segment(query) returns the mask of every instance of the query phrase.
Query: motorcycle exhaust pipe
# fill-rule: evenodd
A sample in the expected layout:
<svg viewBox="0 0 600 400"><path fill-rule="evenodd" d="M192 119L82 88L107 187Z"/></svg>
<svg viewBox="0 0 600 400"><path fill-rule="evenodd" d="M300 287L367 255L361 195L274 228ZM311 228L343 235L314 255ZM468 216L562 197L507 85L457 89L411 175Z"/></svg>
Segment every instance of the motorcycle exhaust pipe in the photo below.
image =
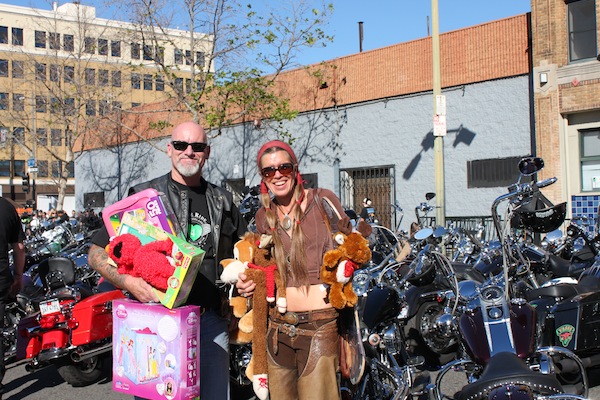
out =
<svg viewBox="0 0 600 400"><path fill-rule="evenodd" d="M112 343L108 343L98 348L86 351L76 351L71 353L71 359L75 362L79 362L101 354L112 350Z"/></svg>

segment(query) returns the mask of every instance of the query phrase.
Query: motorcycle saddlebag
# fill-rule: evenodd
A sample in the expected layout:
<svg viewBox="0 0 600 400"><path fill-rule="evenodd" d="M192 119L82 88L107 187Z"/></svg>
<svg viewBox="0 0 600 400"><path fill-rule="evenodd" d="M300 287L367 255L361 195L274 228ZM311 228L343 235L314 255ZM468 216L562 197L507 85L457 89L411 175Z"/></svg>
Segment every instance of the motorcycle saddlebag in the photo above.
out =
<svg viewBox="0 0 600 400"><path fill-rule="evenodd" d="M41 349L42 343L41 337L37 336L28 337L25 333L28 329L37 327L39 324L38 319L39 313L36 312L21 319L19 322L17 330L16 351L16 359L19 360L31 358L39 353Z"/></svg>
<svg viewBox="0 0 600 400"><path fill-rule="evenodd" d="M107 292L99 293L89 297L81 301L75 305L72 311L72 318L77 321L77 326L72 332L71 343L75 346L79 346L107 338L112 336L112 300L126 297L119 289Z"/></svg>
<svg viewBox="0 0 600 400"><path fill-rule="evenodd" d="M576 296L570 300L565 301L558 304L551 311L554 317L554 323L547 326L553 331L545 333L551 335L553 345L561 346L575 352L584 352L588 349L598 349L600 346L600 316L600 293L595 292L591 292Z"/></svg>

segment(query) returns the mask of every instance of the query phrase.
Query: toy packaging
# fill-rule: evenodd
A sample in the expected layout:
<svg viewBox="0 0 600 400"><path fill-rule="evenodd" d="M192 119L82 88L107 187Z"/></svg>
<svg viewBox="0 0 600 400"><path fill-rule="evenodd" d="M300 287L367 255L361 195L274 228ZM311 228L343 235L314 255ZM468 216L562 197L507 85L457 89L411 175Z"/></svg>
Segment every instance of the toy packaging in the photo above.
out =
<svg viewBox="0 0 600 400"><path fill-rule="evenodd" d="M161 194L154 189L150 188L125 198L105 208L102 212L103 221L107 229L108 233L111 237L116 235L124 215L133 215L171 234L177 235L178 231L178 224L174 212L167 206L169 202L163 202L161 198Z"/></svg>
<svg viewBox="0 0 600 400"><path fill-rule="evenodd" d="M168 309L159 304L142 303L129 299L113 300L113 390L135 396L151 399L185 400L192 399L199 399L200 387L199 372L200 310L198 306L185 306L173 309Z"/></svg>
<svg viewBox="0 0 600 400"><path fill-rule="evenodd" d="M144 221L130 214L125 214L122 219L118 234L130 233L138 237L143 245L156 240L164 240L168 238L172 239L173 245L171 255L175 268L173 275L168 280L168 286L166 292L155 289L160 301L165 307L170 308L177 307L185 303L188 297L205 254L203 250L190 244L184 240Z"/></svg>

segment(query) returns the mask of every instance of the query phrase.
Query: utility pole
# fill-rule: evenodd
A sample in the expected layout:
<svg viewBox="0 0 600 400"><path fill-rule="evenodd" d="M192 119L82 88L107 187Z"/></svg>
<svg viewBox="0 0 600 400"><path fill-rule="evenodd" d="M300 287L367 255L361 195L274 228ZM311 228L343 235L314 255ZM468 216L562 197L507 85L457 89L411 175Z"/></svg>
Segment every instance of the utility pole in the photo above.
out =
<svg viewBox="0 0 600 400"><path fill-rule="evenodd" d="M445 226L445 188L444 165L444 137L446 134L446 111L445 98L441 93L441 78L439 30L438 0L432 0L432 55L433 77L433 106L434 158L435 186L438 207L436 209L436 224L440 226Z"/></svg>

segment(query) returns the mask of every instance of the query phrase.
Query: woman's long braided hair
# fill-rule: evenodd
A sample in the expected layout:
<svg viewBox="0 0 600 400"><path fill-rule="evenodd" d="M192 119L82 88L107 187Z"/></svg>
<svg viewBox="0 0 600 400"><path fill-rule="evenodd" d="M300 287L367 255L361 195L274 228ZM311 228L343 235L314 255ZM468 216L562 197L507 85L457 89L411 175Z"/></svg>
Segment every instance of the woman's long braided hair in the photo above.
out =
<svg viewBox="0 0 600 400"><path fill-rule="evenodd" d="M261 168L260 161L263 155L270 154L279 151L285 151L289 156L296 170L296 177L292 200L295 204L291 217L297 222L293 224L291 235L291 247L289 257L285 252L278 227L280 225L276 207L272 207L271 198L264 182L261 183L261 201L265 211L266 220L272 233L274 246L274 256L277 267L284 282L287 286L288 279L307 287L309 282L308 273L305 266L304 251L304 236L300 222L304 214L301 207L301 204L304 198L304 190L295 155L290 153L291 149L286 145L282 147L275 145L259 152L258 167Z"/></svg>

